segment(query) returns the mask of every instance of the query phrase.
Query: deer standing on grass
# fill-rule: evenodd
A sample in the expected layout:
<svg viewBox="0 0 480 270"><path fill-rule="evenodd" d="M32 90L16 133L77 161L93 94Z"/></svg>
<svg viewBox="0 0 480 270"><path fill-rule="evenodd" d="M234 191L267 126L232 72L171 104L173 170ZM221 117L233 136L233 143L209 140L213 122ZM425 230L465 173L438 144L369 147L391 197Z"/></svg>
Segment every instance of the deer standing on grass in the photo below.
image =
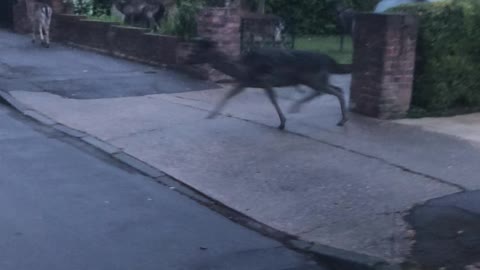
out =
<svg viewBox="0 0 480 270"><path fill-rule="evenodd" d="M354 9L346 6L340 1L337 1L333 4L335 5L336 19L336 26L338 31L340 35L340 51L343 51L344 47L344 39L346 35L352 35L354 26L354 18L356 13Z"/></svg>
<svg viewBox="0 0 480 270"><path fill-rule="evenodd" d="M344 73L339 65L332 58L325 54L302 51L279 49L254 49L237 59L233 59L225 54L217 50L214 42L207 40L198 40L198 49L194 49L186 59L186 64L197 64L208 63L214 68L234 78L238 82L233 88L208 116L208 118L214 118L226 104L229 99L237 95L248 87L264 89L276 111L280 120L279 129L284 130L286 119L277 102L273 87L280 87L306 85L314 90L311 94L296 102L289 112L298 112L303 104L323 94L332 94L339 100L342 116L337 125L342 126L348 121L346 104L342 89L329 83L329 76L333 73Z"/></svg>
<svg viewBox="0 0 480 270"><path fill-rule="evenodd" d="M50 43L50 25L52 14L52 8L47 4L43 2L36 0L25 0L27 11L27 15L31 24L32 28L32 43L35 43L37 39L37 31L41 41L41 43L44 47L49 47Z"/></svg>

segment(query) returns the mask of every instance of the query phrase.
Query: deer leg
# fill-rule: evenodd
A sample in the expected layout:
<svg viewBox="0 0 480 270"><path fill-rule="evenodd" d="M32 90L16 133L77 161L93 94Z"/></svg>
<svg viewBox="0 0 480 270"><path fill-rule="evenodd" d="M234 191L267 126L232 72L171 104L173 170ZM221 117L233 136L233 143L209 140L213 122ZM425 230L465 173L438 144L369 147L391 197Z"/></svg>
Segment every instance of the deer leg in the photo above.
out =
<svg viewBox="0 0 480 270"><path fill-rule="evenodd" d="M215 118L224 107L228 101L228 100L237 95L244 90L244 86L242 85L236 85L223 99L208 116L207 119L211 119Z"/></svg>
<svg viewBox="0 0 480 270"><path fill-rule="evenodd" d="M124 20L124 24L128 25L132 25L133 27L133 15L129 14L127 15L125 15Z"/></svg>
<svg viewBox="0 0 480 270"><path fill-rule="evenodd" d="M157 31L159 29L159 25L158 24L155 20L153 16L152 14L152 16L148 16L149 23L149 27L152 32ZM150 13L149 15L151 15Z"/></svg>
<svg viewBox="0 0 480 270"><path fill-rule="evenodd" d="M47 48L49 48L50 44L50 32L48 24L46 27L45 25L45 37L46 43L45 43Z"/></svg>
<svg viewBox="0 0 480 270"><path fill-rule="evenodd" d="M306 96L302 99L296 102L292 106L289 111L291 113L297 113L300 111L301 107L303 104L308 102L319 96L324 94L324 93L315 89L315 91L310 94Z"/></svg>
<svg viewBox="0 0 480 270"><path fill-rule="evenodd" d="M50 41L49 40L49 32L48 27L44 25L42 28L43 28L44 34L44 47L48 48L49 46Z"/></svg>
<svg viewBox="0 0 480 270"><path fill-rule="evenodd" d="M43 28L41 23L39 23L38 27L40 39L41 40L41 44L44 44L45 42L45 40L43 32Z"/></svg>
<svg viewBox="0 0 480 270"><path fill-rule="evenodd" d="M32 43L35 43L36 41L36 30L37 30L34 22L32 20L31 24L32 22Z"/></svg>
<svg viewBox="0 0 480 270"><path fill-rule="evenodd" d="M340 51L343 51L344 47L344 33L342 30L342 33L340 35Z"/></svg>
<svg viewBox="0 0 480 270"><path fill-rule="evenodd" d="M47 15L48 17L45 22L44 27L45 33L46 47L49 48L50 46L50 31L51 17Z"/></svg>
<svg viewBox="0 0 480 270"><path fill-rule="evenodd" d="M342 114L342 118L341 119L337 124L338 126L342 126L348 121L346 105L345 98L342 89L338 87L331 85L330 86L329 84L327 93L335 96L338 98L340 105Z"/></svg>
<svg viewBox="0 0 480 270"><path fill-rule="evenodd" d="M294 103L289 111L291 113L295 113L299 112L301 107L303 104L308 102L319 96L323 95L326 91L326 90L328 83L328 74L325 72L321 72L318 74L312 75L311 77L305 78L305 84L309 87L314 90L313 92L298 101Z"/></svg>
<svg viewBox="0 0 480 270"><path fill-rule="evenodd" d="M280 120L280 124L278 128L282 131L285 127L286 119L282 112L280 107L276 99L276 95L273 89L271 88L265 88L265 90L272 104L273 104L278 115Z"/></svg>

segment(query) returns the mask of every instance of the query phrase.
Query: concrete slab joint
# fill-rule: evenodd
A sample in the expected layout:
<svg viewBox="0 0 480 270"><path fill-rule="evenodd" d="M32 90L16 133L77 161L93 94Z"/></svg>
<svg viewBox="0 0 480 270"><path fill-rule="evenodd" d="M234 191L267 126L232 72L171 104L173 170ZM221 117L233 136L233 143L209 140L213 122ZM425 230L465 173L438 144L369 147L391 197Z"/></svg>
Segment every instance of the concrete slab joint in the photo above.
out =
<svg viewBox="0 0 480 270"><path fill-rule="evenodd" d="M41 114L36 111L31 110L27 110L23 112L25 115L30 117L40 122L45 125L50 126L52 126L56 124L57 123L53 120Z"/></svg>
<svg viewBox="0 0 480 270"><path fill-rule="evenodd" d="M153 178L157 178L163 176L167 176L163 172L139 160L125 153L121 152L114 154L113 157L134 168Z"/></svg>
<svg viewBox="0 0 480 270"><path fill-rule="evenodd" d="M82 138L82 140L99 149L109 154L113 154L121 152L119 151L121 150L113 146L94 137L90 136L86 136Z"/></svg>

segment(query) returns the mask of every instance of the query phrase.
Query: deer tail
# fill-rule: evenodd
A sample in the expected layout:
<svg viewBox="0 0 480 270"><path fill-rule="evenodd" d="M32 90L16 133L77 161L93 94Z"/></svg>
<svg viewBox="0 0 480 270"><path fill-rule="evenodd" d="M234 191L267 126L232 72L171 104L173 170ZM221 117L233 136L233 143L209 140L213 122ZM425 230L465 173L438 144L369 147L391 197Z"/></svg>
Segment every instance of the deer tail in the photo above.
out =
<svg viewBox="0 0 480 270"><path fill-rule="evenodd" d="M330 58L329 62L329 69L330 73L335 74L348 74L352 72L351 69L351 65L347 65L338 63L337 61L332 58Z"/></svg>
<svg viewBox="0 0 480 270"><path fill-rule="evenodd" d="M50 20L52 15L52 10L48 5L44 5L42 8L42 11L47 19Z"/></svg>

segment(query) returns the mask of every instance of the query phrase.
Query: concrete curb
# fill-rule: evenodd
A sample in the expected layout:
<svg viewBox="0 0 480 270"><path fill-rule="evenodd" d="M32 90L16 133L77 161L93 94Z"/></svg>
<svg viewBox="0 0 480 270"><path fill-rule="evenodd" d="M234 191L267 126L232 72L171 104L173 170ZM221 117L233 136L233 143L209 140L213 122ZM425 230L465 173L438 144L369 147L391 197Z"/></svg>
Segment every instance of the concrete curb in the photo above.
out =
<svg viewBox="0 0 480 270"><path fill-rule="evenodd" d="M214 199L207 196L200 191L165 173L124 152L120 149L90 135L63 125L48 117L26 106L17 100L6 91L0 89L0 100L14 108L24 115L42 124L62 133L66 136L77 139L106 154L112 158L123 163L149 177L153 180L194 200L203 205L248 228L275 239L283 243L288 247L300 252L310 254L322 262L326 262L331 269L346 270L402 270L403 266L390 264L382 259L366 255L356 253L302 240L300 240L296 237L270 227L247 216Z"/></svg>

